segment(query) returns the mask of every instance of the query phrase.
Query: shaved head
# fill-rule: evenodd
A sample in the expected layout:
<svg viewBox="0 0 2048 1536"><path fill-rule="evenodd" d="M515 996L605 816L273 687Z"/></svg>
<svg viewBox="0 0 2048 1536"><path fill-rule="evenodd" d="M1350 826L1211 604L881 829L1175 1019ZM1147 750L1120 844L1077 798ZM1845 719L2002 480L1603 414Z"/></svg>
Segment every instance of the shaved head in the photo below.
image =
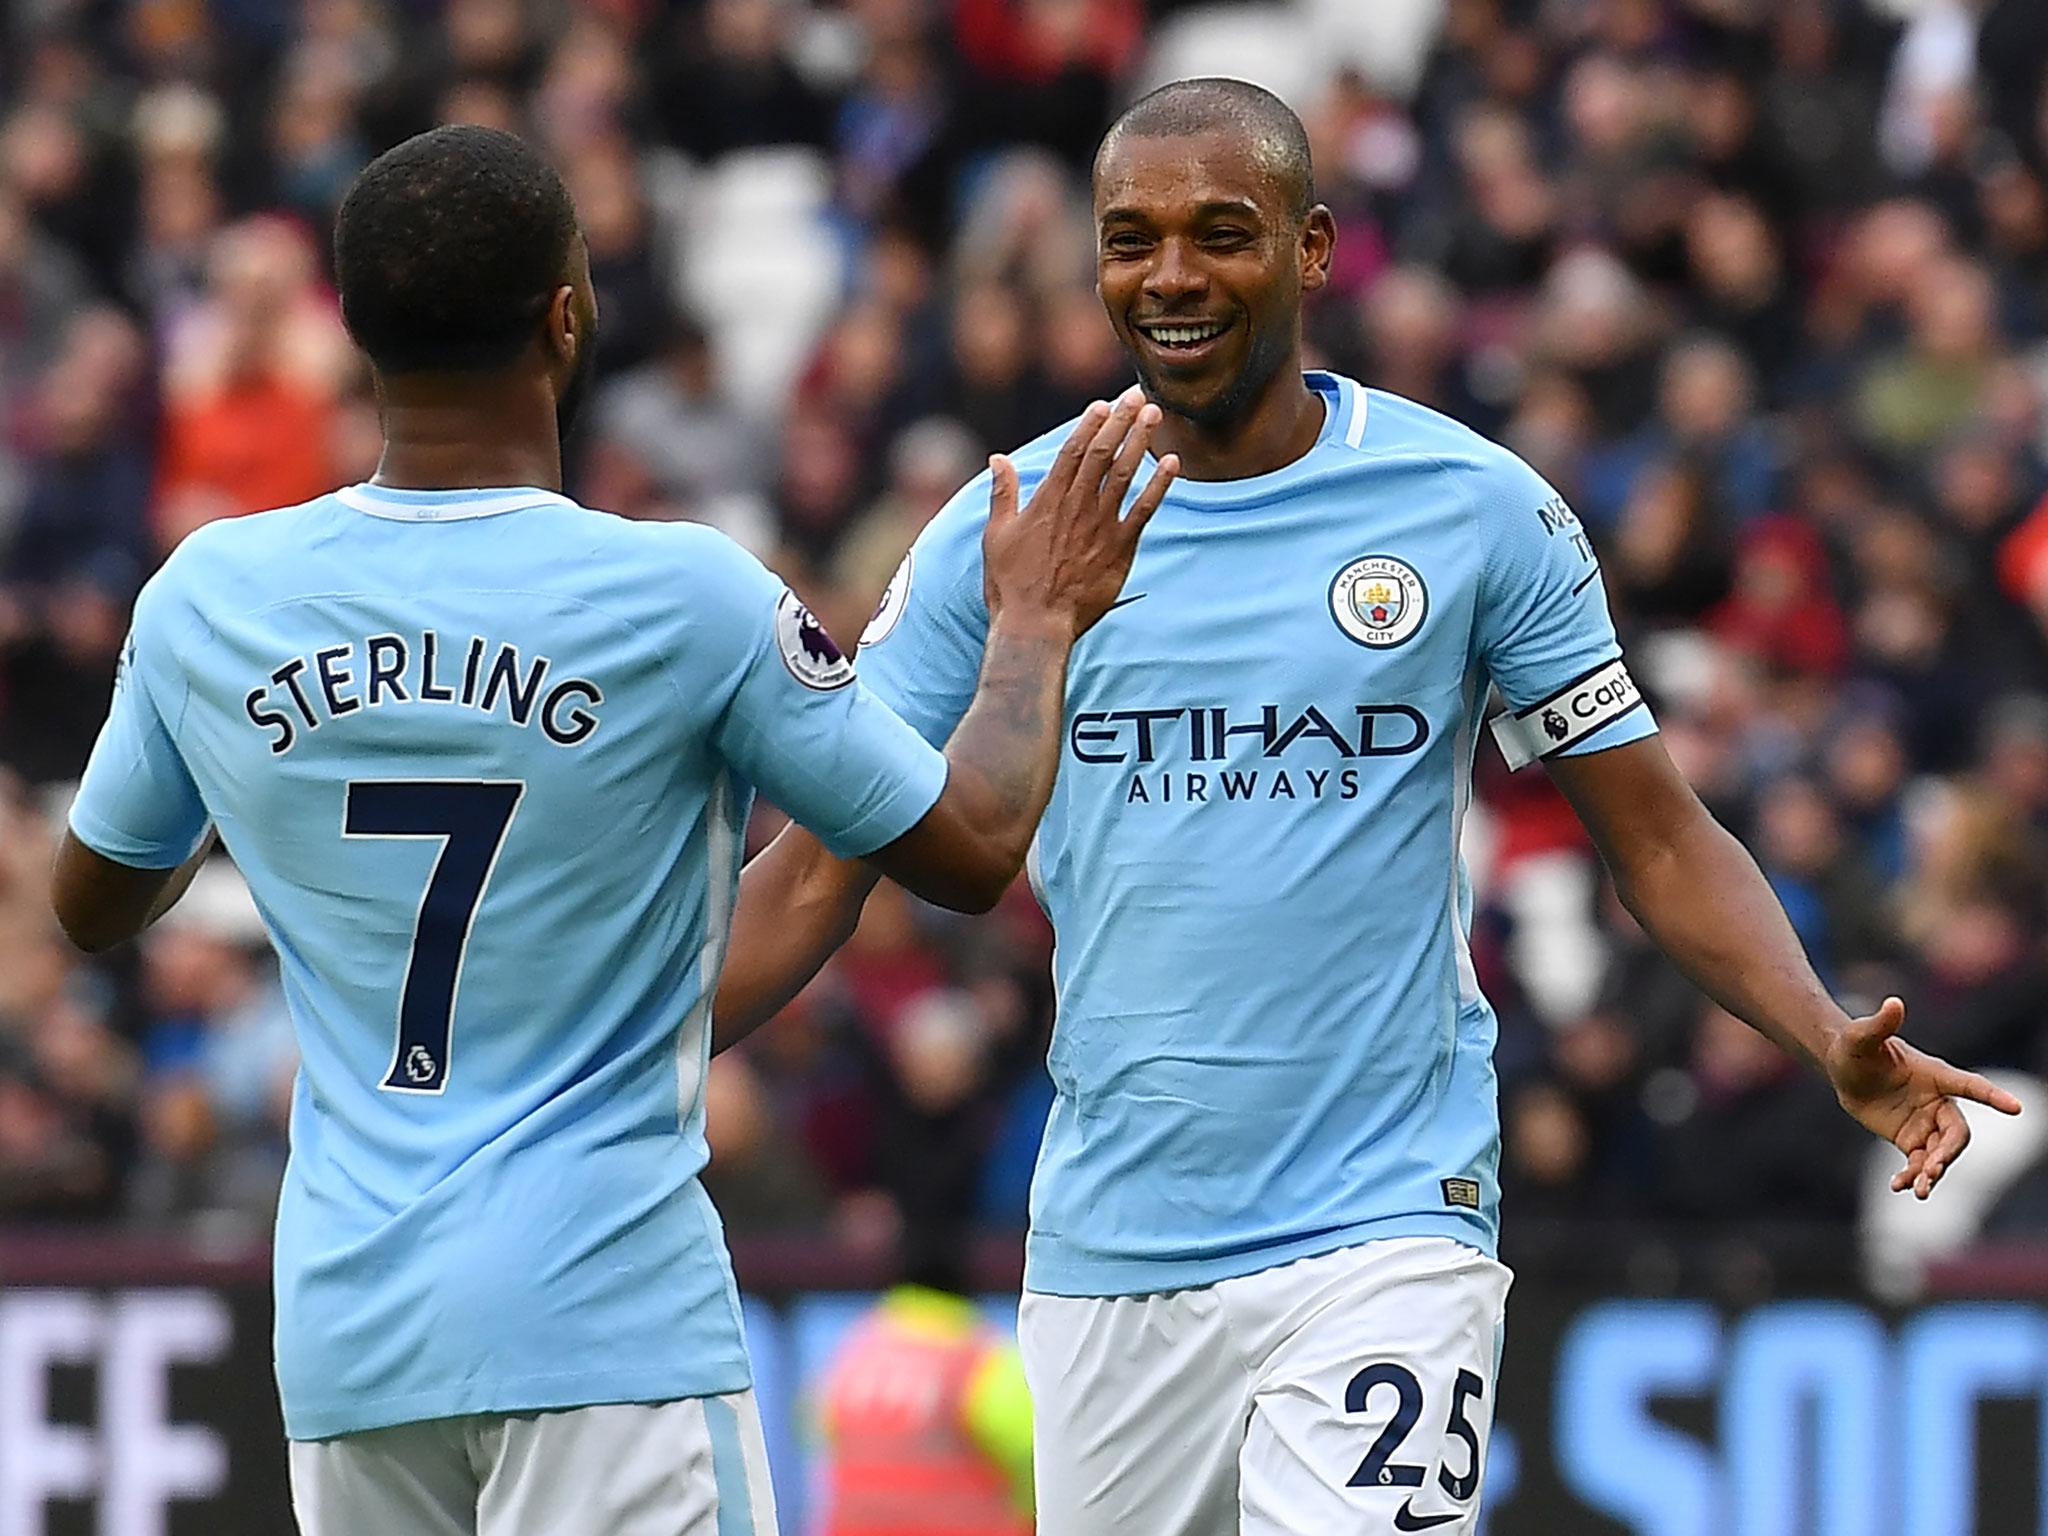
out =
<svg viewBox="0 0 2048 1536"><path fill-rule="evenodd" d="M1315 199L1309 142L1301 120L1278 96L1249 82L1217 77L1175 81L1140 98L1109 128L1095 161L1098 173L1122 143L1132 139L1185 138L1223 132L1239 140L1284 191L1286 205L1296 218L1306 217Z"/></svg>

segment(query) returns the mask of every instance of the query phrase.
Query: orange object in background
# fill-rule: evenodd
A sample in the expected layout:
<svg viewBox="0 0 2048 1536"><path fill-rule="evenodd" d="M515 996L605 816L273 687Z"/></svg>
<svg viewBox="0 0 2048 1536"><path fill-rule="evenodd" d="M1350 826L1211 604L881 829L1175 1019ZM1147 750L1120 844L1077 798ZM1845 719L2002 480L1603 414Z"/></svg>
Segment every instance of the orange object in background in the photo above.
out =
<svg viewBox="0 0 2048 1536"><path fill-rule="evenodd" d="M1035 1524L1027 1510L1030 1470L1029 1403L1014 1349L994 1334L966 1298L922 1286L898 1286L856 1325L824 1378L822 1406L830 1456L828 1536L1030 1536Z"/></svg>
<svg viewBox="0 0 2048 1536"><path fill-rule="evenodd" d="M171 549L192 529L219 518L302 502L333 489L329 436L334 414L332 401L297 382L277 374L250 374L227 381L217 390L170 405L166 412L154 523L160 545Z"/></svg>

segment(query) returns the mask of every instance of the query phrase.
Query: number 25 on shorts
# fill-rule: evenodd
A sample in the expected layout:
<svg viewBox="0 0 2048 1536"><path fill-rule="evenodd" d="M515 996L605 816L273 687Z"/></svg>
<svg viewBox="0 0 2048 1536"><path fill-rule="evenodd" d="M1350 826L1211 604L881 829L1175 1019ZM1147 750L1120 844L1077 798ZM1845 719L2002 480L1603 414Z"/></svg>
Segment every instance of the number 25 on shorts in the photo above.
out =
<svg viewBox="0 0 2048 1536"><path fill-rule="evenodd" d="M1348 1487L1421 1488L1427 1475L1424 1466L1393 1460L1426 1411L1423 1385L1409 1367L1384 1361L1364 1368L1353 1377L1346 1391L1345 1409L1352 1414L1369 1412L1374 1394L1384 1388L1393 1390L1396 1400L1391 1417L1348 1480ZM1445 1437L1462 1440L1466 1447L1466 1470L1455 1474L1447 1460L1437 1468L1437 1484L1447 1496L1460 1502L1469 1501L1478 1491L1481 1471L1480 1436L1465 1414L1469 1401L1484 1397L1484 1383L1476 1373L1460 1368L1455 1379L1445 1427ZM1438 1517L1417 1516L1404 1504L1398 1524L1401 1530L1422 1530L1458 1517L1455 1513Z"/></svg>

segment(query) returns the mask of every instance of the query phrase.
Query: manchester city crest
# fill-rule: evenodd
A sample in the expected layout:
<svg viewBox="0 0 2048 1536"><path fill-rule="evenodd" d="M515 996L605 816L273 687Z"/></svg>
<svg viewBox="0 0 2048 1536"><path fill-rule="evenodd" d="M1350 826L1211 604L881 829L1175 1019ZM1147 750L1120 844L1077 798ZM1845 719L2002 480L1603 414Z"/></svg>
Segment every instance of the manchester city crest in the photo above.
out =
<svg viewBox="0 0 2048 1536"><path fill-rule="evenodd" d="M1420 574L1406 562L1390 556L1373 555L1356 560L1339 571L1330 588L1330 607L1337 625L1354 641L1372 648L1389 648L1403 643L1418 630L1427 614L1428 593Z"/></svg>

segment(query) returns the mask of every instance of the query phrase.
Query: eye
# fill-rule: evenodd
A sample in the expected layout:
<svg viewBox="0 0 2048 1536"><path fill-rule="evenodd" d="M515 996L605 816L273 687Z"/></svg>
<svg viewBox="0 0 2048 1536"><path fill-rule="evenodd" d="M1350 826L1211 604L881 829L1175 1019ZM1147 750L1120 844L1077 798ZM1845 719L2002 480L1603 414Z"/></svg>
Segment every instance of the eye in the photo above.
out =
<svg viewBox="0 0 2048 1536"><path fill-rule="evenodd" d="M1250 243L1252 239L1250 232L1239 227L1226 225L1213 228L1204 235L1203 244L1218 249L1234 249Z"/></svg>
<svg viewBox="0 0 2048 1536"><path fill-rule="evenodd" d="M1104 249L1114 254L1127 254L1140 253L1149 247L1150 242L1142 235L1134 231L1122 231L1109 235L1103 242Z"/></svg>

